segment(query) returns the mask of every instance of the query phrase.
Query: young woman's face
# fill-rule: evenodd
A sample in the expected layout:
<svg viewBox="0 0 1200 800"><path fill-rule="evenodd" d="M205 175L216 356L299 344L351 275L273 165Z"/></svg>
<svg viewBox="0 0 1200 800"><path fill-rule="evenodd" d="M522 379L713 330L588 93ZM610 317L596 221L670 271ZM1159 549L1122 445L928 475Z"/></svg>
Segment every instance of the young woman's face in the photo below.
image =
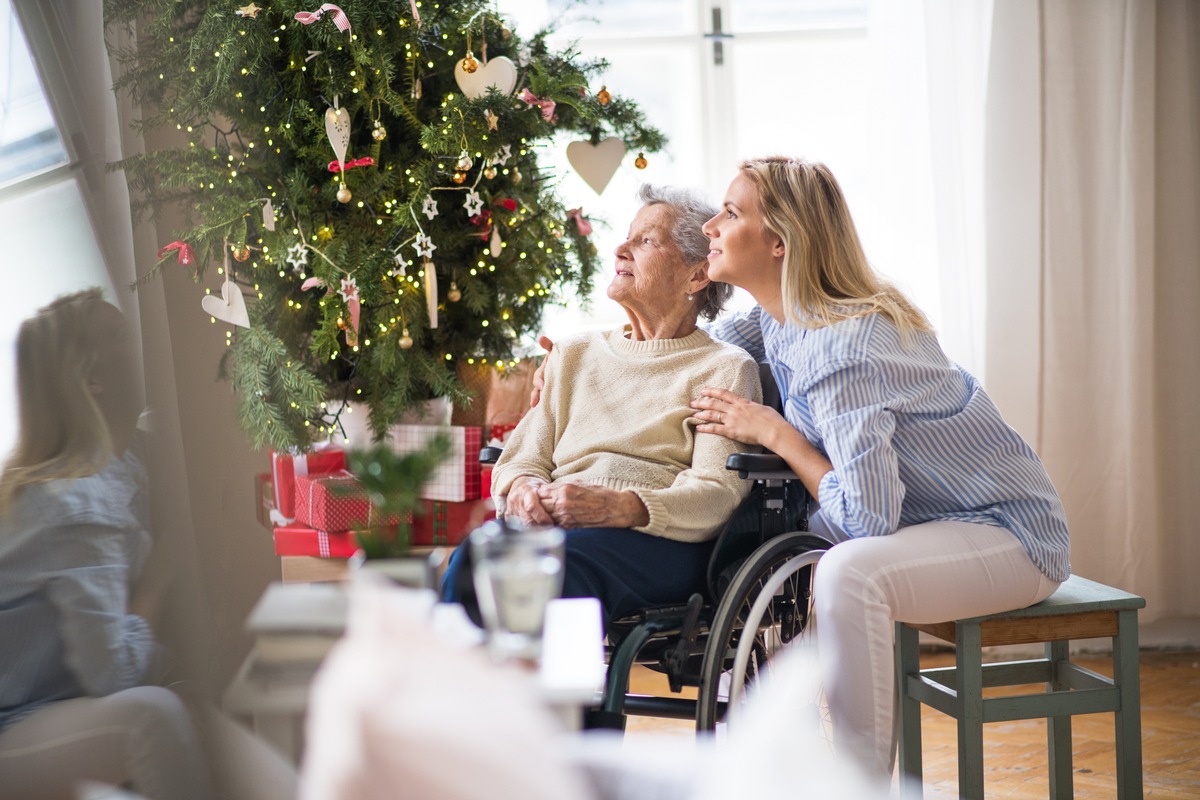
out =
<svg viewBox="0 0 1200 800"><path fill-rule="evenodd" d="M766 231L759 208L756 187L745 174L739 172L728 188L721 211L703 225L703 232L711 240L708 258L710 279L724 282L753 291L753 284L764 279L767 273L775 273L771 266L777 266L783 254L783 242Z"/></svg>

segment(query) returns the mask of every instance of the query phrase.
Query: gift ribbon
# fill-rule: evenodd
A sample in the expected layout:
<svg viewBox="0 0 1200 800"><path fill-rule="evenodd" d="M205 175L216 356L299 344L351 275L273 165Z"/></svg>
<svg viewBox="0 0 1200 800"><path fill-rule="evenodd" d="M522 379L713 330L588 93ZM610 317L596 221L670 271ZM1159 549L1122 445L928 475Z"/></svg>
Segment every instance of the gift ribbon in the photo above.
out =
<svg viewBox="0 0 1200 800"><path fill-rule="evenodd" d="M194 250L191 245L181 240L177 240L161 248L158 252L158 259L163 259L165 255L173 251L177 251L177 263L187 266L194 264L196 259Z"/></svg>
<svg viewBox="0 0 1200 800"><path fill-rule="evenodd" d="M295 14L295 19L305 25L309 25L321 19L324 14L328 12L333 12L333 18L335 26L342 32L348 32L351 26L348 18L344 11L337 5L330 3L325 3L317 10L313 12L299 12Z"/></svg>
<svg viewBox="0 0 1200 800"><path fill-rule="evenodd" d="M506 197L502 197L494 201L493 205L503 208L510 212L515 212L518 205L514 199Z"/></svg>
<svg viewBox="0 0 1200 800"><path fill-rule="evenodd" d="M335 161L328 162L328 171L335 173L361 166L374 166L376 162L373 158L368 156L358 159L353 159L345 163L343 167L339 167L339 163Z"/></svg>
<svg viewBox="0 0 1200 800"><path fill-rule="evenodd" d="M590 223L582 213L582 207L568 211L567 217L575 221L579 235L585 237L591 234L593 229Z"/></svg>
<svg viewBox="0 0 1200 800"><path fill-rule="evenodd" d="M519 98L530 106L536 105L541 109L542 115L545 121L549 122L553 116L556 105L554 101L546 99L538 99L527 87L520 93Z"/></svg>
<svg viewBox="0 0 1200 800"><path fill-rule="evenodd" d="M420 15L418 9L416 0L410 0L410 8L414 19L419 29L421 26L421 20Z"/></svg>

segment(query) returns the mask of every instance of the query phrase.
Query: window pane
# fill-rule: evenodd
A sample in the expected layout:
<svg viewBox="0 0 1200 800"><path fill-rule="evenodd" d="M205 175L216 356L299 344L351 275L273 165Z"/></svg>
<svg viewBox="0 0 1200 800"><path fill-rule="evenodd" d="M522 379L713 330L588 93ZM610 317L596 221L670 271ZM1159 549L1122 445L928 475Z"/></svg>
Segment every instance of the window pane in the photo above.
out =
<svg viewBox="0 0 1200 800"><path fill-rule="evenodd" d="M66 157L50 108L38 79L26 41L12 10L10 0L0 0L0 80L0 185L64 162Z"/></svg>
<svg viewBox="0 0 1200 800"><path fill-rule="evenodd" d="M772 31L835 27L865 27L867 20L867 0L731 0L731 8L729 30L735 34L757 31Z"/></svg>
<svg viewBox="0 0 1200 800"><path fill-rule="evenodd" d="M561 20L558 29L562 34L572 37L589 36L611 37L623 35L646 36L677 34L695 32L697 28L695 13L697 5L694 0L600 0L593 2L581 3L574 0L547 0L546 4L549 20Z"/></svg>

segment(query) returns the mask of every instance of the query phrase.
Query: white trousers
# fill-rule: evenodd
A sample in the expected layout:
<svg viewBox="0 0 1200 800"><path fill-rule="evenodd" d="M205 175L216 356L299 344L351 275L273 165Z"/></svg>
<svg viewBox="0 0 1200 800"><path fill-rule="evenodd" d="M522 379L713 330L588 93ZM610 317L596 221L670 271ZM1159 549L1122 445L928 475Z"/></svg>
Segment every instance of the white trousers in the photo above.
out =
<svg viewBox="0 0 1200 800"><path fill-rule="evenodd" d="M0 792L7 800L76 798L78 782L85 780L130 787L151 800L208 799L213 793L203 755L186 706L170 690L155 686L140 686L102 697L84 697L54 702L0 733Z"/></svg>
<svg viewBox="0 0 1200 800"><path fill-rule="evenodd" d="M881 777L889 775L893 764L895 684L893 643L895 622L934 623L1023 608L1047 598L1058 586L1037 569L1015 536L1005 528L960 522L937 521L900 529L891 535L839 541L818 563L814 587L819 655L835 745ZM829 535L818 514L814 515L812 530Z"/></svg>

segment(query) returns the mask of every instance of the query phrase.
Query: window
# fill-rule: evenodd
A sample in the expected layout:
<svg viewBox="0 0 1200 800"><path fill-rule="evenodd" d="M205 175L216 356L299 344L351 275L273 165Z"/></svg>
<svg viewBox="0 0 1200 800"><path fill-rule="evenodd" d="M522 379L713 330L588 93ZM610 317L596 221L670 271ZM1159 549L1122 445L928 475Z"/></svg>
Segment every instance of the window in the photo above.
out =
<svg viewBox="0 0 1200 800"><path fill-rule="evenodd" d="M0 0L0 39L5 44L0 54L0 236L5 246L0 261L0 276L6 289L4 314L0 315L0 421L0 454L7 454L16 436L16 403L13 377L15 336L23 319L60 294L92 286L102 286L111 300L115 296L79 186L74 161L65 142L30 51L29 43L10 0Z"/></svg>
<svg viewBox="0 0 1200 800"><path fill-rule="evenodd" d="M610 90L633 99L670 140L666 152L647 155L648 168L637 170L629 153L603 194L598 196L571 169L565 157L566 140L557 143L547 158L561 176L560 190L568 207L582 205L586 214L605 220L608 226L596 225L593 237L602 253L611 253L637 208L636 189L643 182L685 185L700 189L718 204L741 158L784 153L827 163L843 185L868 253L886 252L889 262L878 267L912 293L927 311L936 312L937 286L927 248L929 223L924 198L906 199L903 247L895 247L899 222L891 202L896 186L883 190L879 164L887 157L880 130L882 84L871 35L872 0L609 0L581 4L568 0L501 0L500 7L526 36L549 22L558 21L557 43L576 41L583 55L607 59L611 67L602 80ZM625 322L624 312L604 295L609 275L599 277L585 326L609 326ZM547 312L546 331L552 336L581 328L579 310ZM748 308L753 301L740 291L733 308Z"/></svg>

